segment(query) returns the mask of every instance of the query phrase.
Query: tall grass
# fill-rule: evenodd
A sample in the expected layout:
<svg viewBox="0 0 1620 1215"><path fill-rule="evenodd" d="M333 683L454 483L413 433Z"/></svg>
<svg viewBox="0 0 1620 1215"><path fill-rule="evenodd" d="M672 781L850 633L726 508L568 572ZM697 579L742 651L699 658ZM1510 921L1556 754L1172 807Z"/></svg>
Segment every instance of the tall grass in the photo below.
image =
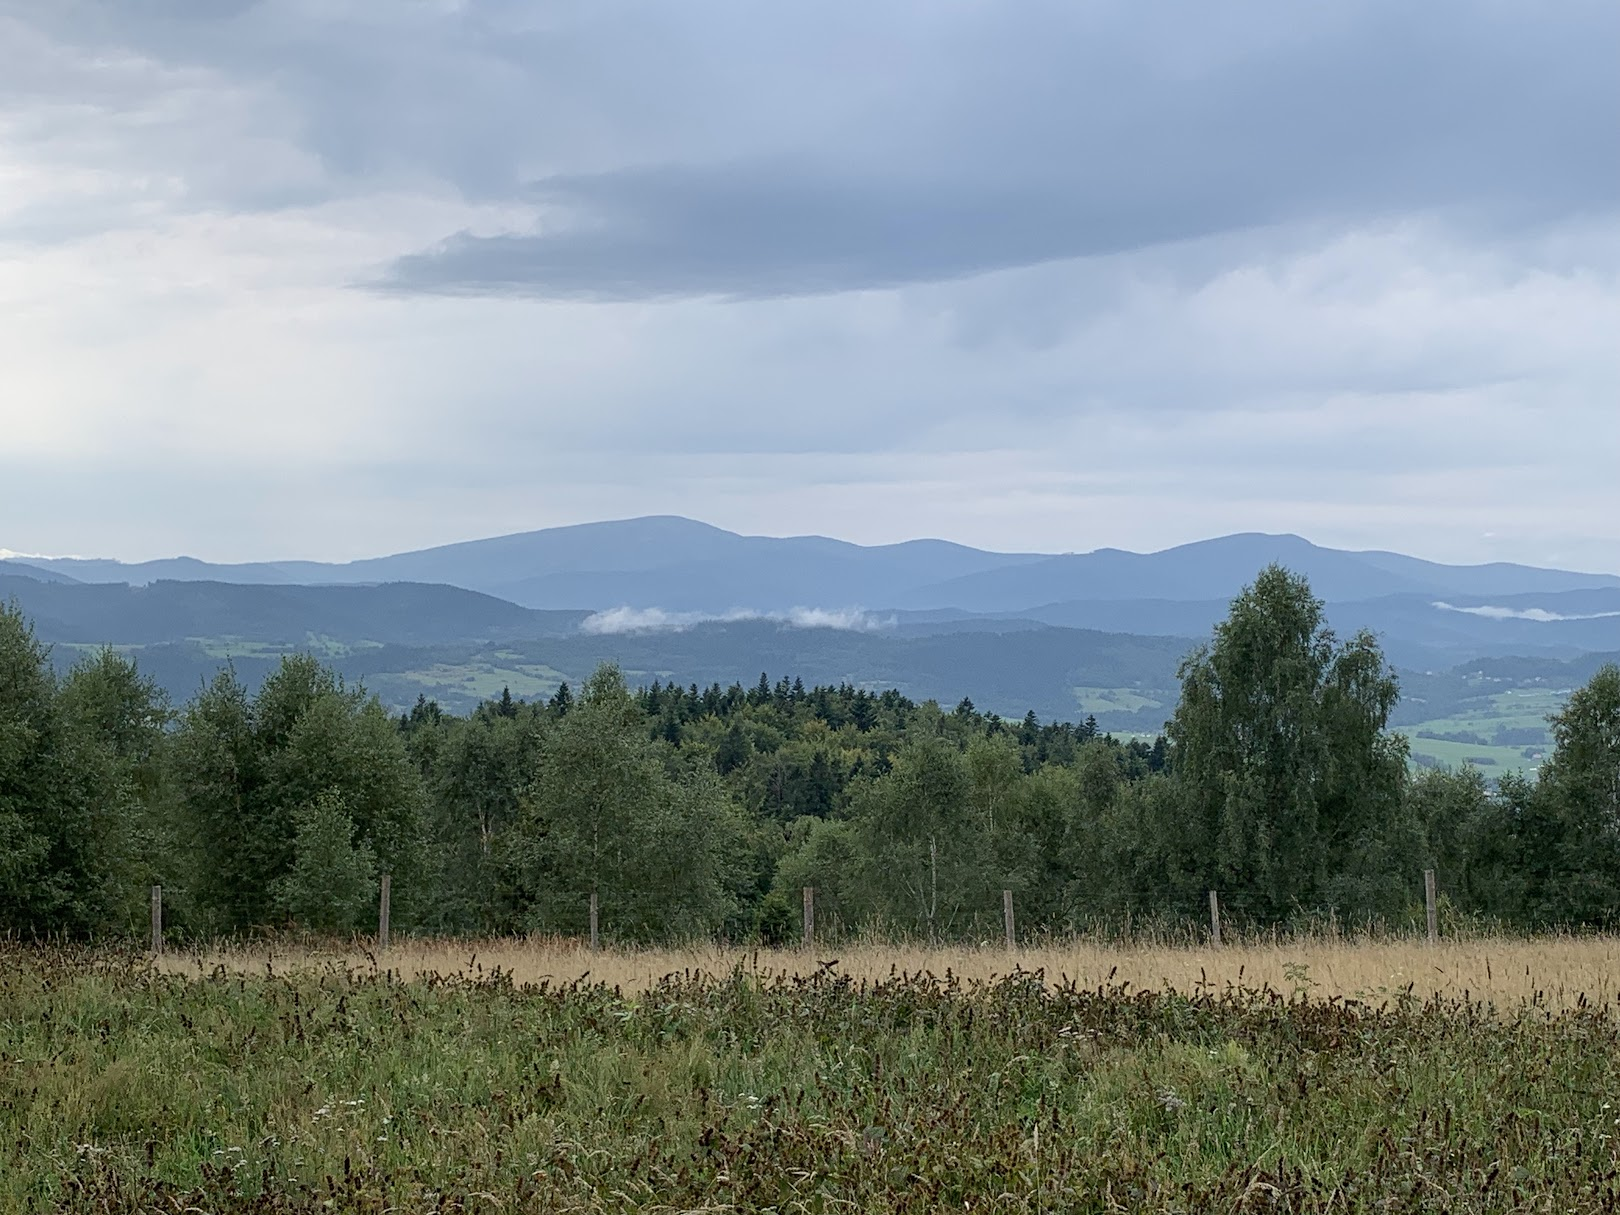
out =
<svg viewBox="0 0 1620 1215"><path fill-rule="evenodd" d="M615 947L593 953L577 938L406 939L379 956L364 942L302 941L219 947L164 956L161 968L175 974L278 974L335 966L346 970L385 969L403 978L499 971L519 984L597 982L627 993L647 990L671 973L688 971L721 978L740 968L755 974L801 977L817 974L831 961L840 974L873 982L898 971L987 980L1013 972L1040 973L1051 983L1128 985L1131 990L1194 992L1237 985L1379 1002L1401 993L1483 1001L1506 1008L1536 998L1555 1008L1620 1000L1620 938L1594 935L1524 936L1479 932L1429 945L1424 939L1398 933L1346 934L1330 929L1302 933L1252 932L1215 949L1189 929L1148 927L1125 937L1039 936L1010 951L999 941L934 946L876 935L819 945L812 950L727 948L708 942L658 947Z"/></svg>
<svg viewBox="0 0 1620 1215"><path fill-rule="evenodd" d="M1620 1210L1620 1019L1612 1005L1579 996L1559 1003L1542 989L1508 1005L1422 993L1415 981L1347 1000L1314 977L1333 949L1341 980L1381 976L1394 955L1356 963L1351 943L1256 945L1187 956L1176 973L1194 981L1147 986L1074 974L1109 957L1057 942L1011 957L999 950L829 957L716 953L649 982L641 978L678 955L585 952L558 942L410 945L357 969L316 953L188 960L171 972L134 954L0 945L0 1209L91 1211L797 1211ZM1538 950L1569 979L1598 976L1606 941L1518 942L1510 967ZM1295 949L1281 986L1213 966ZM1386 944L1429 967L1456 959L1414 943ZM1169 965L1171 950L1143 945L1136 964L1144 975ZM1050 952L1071 967L1070 978L1018 969Z"/></svg>

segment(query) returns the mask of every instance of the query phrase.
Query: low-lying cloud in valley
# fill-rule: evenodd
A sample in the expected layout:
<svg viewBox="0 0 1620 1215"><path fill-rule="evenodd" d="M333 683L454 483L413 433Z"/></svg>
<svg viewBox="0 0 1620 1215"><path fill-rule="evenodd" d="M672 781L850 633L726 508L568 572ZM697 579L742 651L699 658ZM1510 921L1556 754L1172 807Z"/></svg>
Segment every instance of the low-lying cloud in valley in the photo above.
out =
<svg viewBox="0 0 1620 1215"><path fill-rule="evenodd" d="M594 613L579 625L581 632L597 635L684 631L701 624L752 621L773 621L792 628L821 628L860 632L873 632L894 627L894 617L879 617L859 609L833 609L796 607L783 612L767 612L739 609L724 613L694 612L672 612L657 608L636 608L623 606Z"/></svg>
<svg viewBox="0 0 1620 1215"><path fill-rule="evenodd" d="M1518 609L1494 605L1458 606L1437 600L1432 606L1441 610L1464 613L1494 620L1525 620L1539 622L1555 622L1603 619L1620 617L1620 611L1607 611L1588 613L1559 613L1540 608Z"/></svg>

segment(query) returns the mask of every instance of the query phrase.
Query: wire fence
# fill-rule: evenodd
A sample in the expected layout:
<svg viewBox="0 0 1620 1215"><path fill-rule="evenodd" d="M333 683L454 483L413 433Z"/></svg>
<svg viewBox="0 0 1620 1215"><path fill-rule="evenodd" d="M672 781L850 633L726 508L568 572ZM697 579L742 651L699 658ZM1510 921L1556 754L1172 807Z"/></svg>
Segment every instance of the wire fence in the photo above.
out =
<svg viewBox="0 0 1620 1215"><path fill-rule="evenodd" d="M988 945L998 939L1010 950L1032 940L1050 940L1059 935L1096 937L1140 944L1224 946L1238 941L1278 940L1284 929L1274 917L1264 921L1252 913L1259 907L1270 907L1270 900L1243 892L1207 891L1207 919L1168 909L1185 902L1185 891L1169 887L1115 893L1120 905L1117 915L1092 910L1083 916L1068 915L1060 925L1039 917L1021 942L1018 900L1014 890L1002 889L999 917L988 909L975 909L966 917L950 916L947 922L899 925L870 915L853 924L823 910L818 922L817 889L803 887L797 943L807 949L854 939L890 939L897 943L965 941ZM1425 869L1423 921L1402 926L1368 919L1353 925L1339 920L1332 912L1309 921L1314 930L1334 936L1347 929L1396 931L1409 937L1417 927L1431 945L1440 941L1440 897L1435 869ZM391 944L392 877L383 873L379 883L375 948L385 951ZM150 892L150 952L162 955L166 945L162 885L153 885ZM599 895L589 894L587 913L589 949L602 949L603 928ZM1154 910L1154 895L1162 899Z"/></svg>

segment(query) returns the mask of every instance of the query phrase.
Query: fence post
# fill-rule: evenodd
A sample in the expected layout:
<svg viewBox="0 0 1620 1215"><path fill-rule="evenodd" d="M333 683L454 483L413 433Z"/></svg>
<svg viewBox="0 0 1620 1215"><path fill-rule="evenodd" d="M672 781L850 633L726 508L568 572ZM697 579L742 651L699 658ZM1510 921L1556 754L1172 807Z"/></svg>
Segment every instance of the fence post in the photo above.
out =
<svg viewBox="0 0 1620 1215"><path fill-rule="evenodd" d="M1003 913L1006 945L1009 950L1015 949L1016 941L1013 899L1013 892L1008 889L1003 889Z"/></svg>
<svg viewBox="0 0 1620 1215"><path fill-rule="evenodd" d="M1427 938L1430 945L1437 943L1438 933L1436 878L1435 870L1431 868L1424 871L1425 892L1427 923Z"/></svg>
<svg viewBox="0 0 1620 1215"><path fill-rule="evenodd" d="M589 903L589 918L590 948L593 953L600 950L599 927L599 901L597 892L591 891Z"/></svg>
<svg viewBox="0 0 1620 1215"><path fill-rule="evenodd" d="M162 955L164 946L162 920L162 885L152 885L150 896L151 942L151 950L154 955Z"/></svg>
<svg viewBox="0 0 1620 1215"><path fill-rule="evenodd" d="M1222 936L1218 892L1212 888L1208 893L1211 930L1211 943L1216 948L1222 947Z"/></svg>
<svg viewBox="0 0 1620 1215"><path fill-rule="evenodd" d="M391 874L383 873L380 880L378 936L378 951L386 950L389 946L390 925Z"/></svg>
<svg viewBox="0 0 1620 1215"><path fill-rule="evenodd" d="M804 949L809 950L813 947L814 931L814 888L808 886L803 888L802 895L802 941Z"/></svg>

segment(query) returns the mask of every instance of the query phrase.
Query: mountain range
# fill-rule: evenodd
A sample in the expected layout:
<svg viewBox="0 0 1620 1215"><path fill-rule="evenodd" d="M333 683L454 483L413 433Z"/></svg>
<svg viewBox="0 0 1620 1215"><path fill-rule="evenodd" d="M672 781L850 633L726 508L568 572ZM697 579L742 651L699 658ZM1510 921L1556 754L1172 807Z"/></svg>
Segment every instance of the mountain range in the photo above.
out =
<svg viewBox="0 0 1620 1215"><path fill-rule="evenodd" d="M419 687L461 706L515 679L535 693L608 657L650 677L751 682L760 671L886 683L932 697L991 696L998 711L1072 715L1092 704L1124 726L1156 712L1173 687L1175 661L1224 616L1231 598L1269 562L1306 575L1341 633L1370 627L1396 663L1415 671L1442 670L1465 660L1510 655L1559 660L1620 649L1620 576L1505 564L1448 566L1391 552L1336 550L1291 535L1239 534L1142 554L1107 548L1083 553L992 552L932 539L869 547L817 536L778 538L740 535L688 519L662 516L540 530L343 563L299 561L219 565L185 557L132 564L103 559L13 557L0 562L0 598L17 602L66 656L89 644L142 647L147 665L188 687L227 657L248 673L286 649L320 648L399 701ZM1111 701L1097 689L1127 689Z"/></svg>
<svg viewBox="0 0 1620 1215"><path fill-rule="evenodd" d="M1200 541L1145 554L1105 548L1081 554L996 553L934 539L871 547L817 536L779 538L741 535L682 517L658 516L546 529L342 563L298 561L218 565L186 557L138 563L72 558L32 558L1 563L22 574L33 568L81 582L143 584L162 580L284 585L359 585L398 582L440 583L492 595L532 609L593 609L620 605L690 612L860 606L875 609L957 609L978 613L1019 612L1072 601L1197 600L1228 599L1265 564L1275 561L1309 577L1317 593L1330 602L1367 600L1387 596L1516 596L1596 589L1620 590L1620 576L1546 569L1503 563L1456 567L1384 551L1344 551L1318 546L1297 536L1247 533Z"/></svg>

